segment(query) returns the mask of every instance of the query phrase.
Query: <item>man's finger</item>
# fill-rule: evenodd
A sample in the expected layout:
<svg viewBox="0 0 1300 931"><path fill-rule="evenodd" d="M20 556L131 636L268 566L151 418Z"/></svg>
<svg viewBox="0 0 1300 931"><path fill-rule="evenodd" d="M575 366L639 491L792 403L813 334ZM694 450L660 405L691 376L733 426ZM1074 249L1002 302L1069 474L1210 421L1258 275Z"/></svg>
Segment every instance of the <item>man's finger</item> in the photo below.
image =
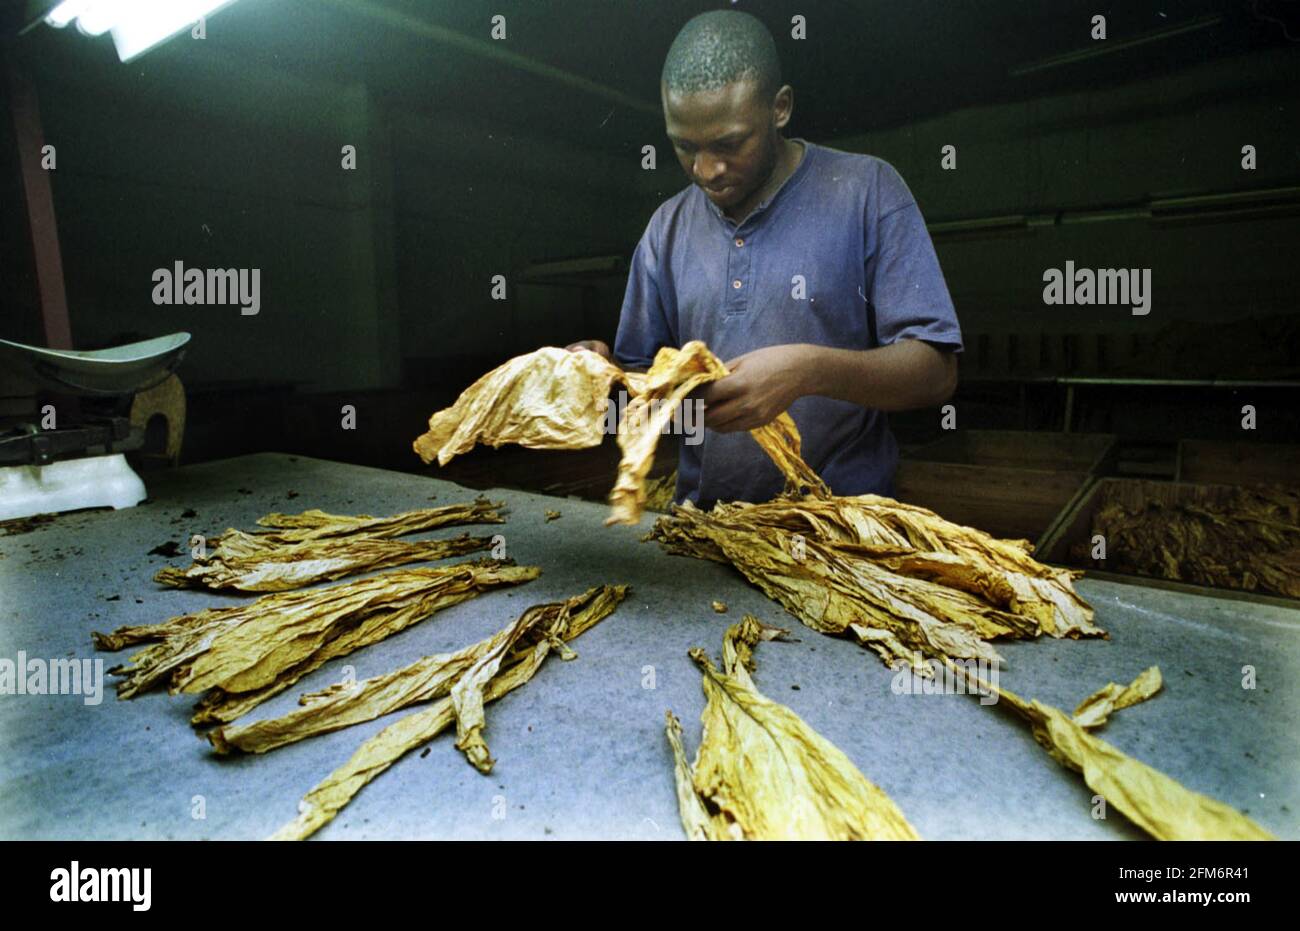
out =
<svg viewBox="0 0 1300 931"><path fill-rule="evenodd" d="M564 348L572 353L583 349L595 352L600 355L608 361L612 361L612 353L607 345L603 341L597 340L582 340L570 344Z"/></svg>
<svg viewBox="0 0 1300 931"><path fill-rule="evenodd" d="M737 406L733 401L725 404L710 406L706 405L705 414L705 426L723 433L731 427L732 422L739 416L739 411Z"/></svg>
<svg viewBox="0 0 1300 931"><path fill-rule="evenodd" d="M718 404L733 399L745 390L742 382L731 380L728 376L720 380L704 386L707 393L702 396L706 404Z"/></svg>

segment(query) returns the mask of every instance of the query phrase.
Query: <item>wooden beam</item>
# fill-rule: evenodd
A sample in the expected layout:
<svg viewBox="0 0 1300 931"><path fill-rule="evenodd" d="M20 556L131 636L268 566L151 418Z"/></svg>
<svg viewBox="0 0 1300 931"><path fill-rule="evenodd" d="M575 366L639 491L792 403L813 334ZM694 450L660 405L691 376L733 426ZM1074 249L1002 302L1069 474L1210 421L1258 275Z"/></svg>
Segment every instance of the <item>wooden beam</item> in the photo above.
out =
<svg viewBox="0 0 1300 931"><path fill-rule="evenodd" d="M9 87L10 109L14 125L32 244L45 342L49 349L73 349L52 191L48 171L41 166L42 150L45 144L35 87L10 50L4 56Z"/></svg>

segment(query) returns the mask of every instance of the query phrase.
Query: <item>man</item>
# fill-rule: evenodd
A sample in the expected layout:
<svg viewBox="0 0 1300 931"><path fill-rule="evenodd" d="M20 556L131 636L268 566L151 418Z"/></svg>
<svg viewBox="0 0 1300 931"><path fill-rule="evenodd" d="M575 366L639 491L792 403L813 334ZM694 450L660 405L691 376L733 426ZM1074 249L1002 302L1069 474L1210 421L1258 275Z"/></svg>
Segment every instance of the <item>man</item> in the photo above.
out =
<svg viewBox="0 0 1300 931"><path fill-rule="evenodd" d="M749 14L727 10L702 14L687 22L668 51L660 84L667 134L692 184L659 207L635 250L613 351L598 339L574 343L569 350L591 349L633 372L648 369L658 348L702 339L732 373L700 390L706 428L702 444L681 444L675 499L707 509L720 500L765 501L782 491L782 477L747 431L765 425L788 408L802 436L804 457L838 495L891 494L898 452L884 412L938 405L955 390L960 328L920 211L900 175L883 160L782 137L793 110L793 90L782 83L775 44L765 27Z"/></svg>

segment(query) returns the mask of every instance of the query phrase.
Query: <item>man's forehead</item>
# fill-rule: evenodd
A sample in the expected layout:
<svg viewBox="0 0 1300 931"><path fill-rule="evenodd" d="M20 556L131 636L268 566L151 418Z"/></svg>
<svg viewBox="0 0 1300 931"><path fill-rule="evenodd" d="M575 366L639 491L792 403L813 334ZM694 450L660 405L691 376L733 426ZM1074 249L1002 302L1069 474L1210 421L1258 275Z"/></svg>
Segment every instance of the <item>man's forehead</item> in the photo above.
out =
<svg viewBox="0 0 1300 931"><path fill-rule="evenodd" d="M747 128L748 122L755 114L758 101L756 81L742 80L706 90L690 91L660 88L667 128L670 135L689 132L693 135L721 136L731 132Z"/></svg>

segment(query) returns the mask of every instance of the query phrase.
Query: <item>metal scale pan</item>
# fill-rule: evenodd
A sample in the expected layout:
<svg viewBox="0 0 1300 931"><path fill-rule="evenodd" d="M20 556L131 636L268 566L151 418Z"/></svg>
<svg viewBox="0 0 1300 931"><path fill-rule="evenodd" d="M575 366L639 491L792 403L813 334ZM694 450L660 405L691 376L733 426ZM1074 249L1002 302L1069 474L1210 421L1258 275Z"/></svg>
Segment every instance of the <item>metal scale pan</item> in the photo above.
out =
<svg viewBox="0 0 1300 931"><path fill-rule="evenodd" d="M102 350L80 351L48 349L0 339L0 358L13 365L13 370L46 388L57 392L96 396L133 394L159 384L173 372L182 360L191 335L185 331Z"/></svg>

